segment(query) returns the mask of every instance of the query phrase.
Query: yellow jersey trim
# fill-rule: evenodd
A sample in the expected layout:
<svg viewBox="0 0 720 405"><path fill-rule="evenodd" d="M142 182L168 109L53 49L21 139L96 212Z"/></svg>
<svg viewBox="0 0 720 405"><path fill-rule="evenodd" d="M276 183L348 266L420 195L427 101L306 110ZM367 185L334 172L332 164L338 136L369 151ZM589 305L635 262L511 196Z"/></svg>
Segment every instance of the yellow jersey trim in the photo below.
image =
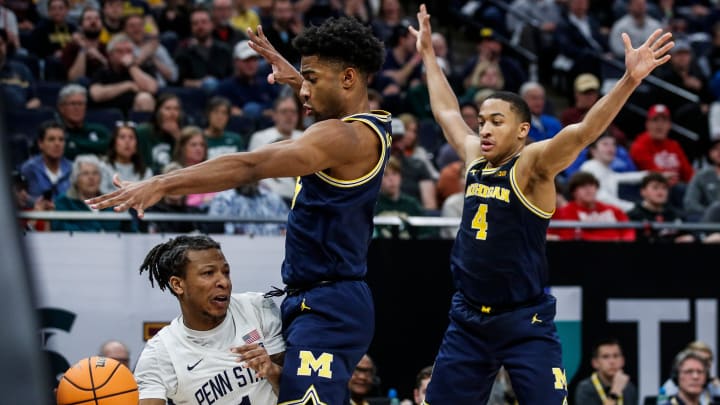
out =
<svg viewBox="0 0 720 405"><path fill-rule="evenodd" d="M554 213L555 210L548 212L541 209L537 207L533 204L525 197L517 183L515 172L516 167L514 163L513 166L510 170L510 183L513 190L518 197L520 202L533 213L538 216L545 219L550 219Z"/></svg>
<svg viewBox="0 0 720 405"><path fill-rule="evenodd" d="M385 122L391 122L392 118L390 117L392 117L391 113L385 110L371 110L370 113L371 115L375 115L380 121ZM345 117L347 118L351 118L354 116L348 116L350 117Z"/></svg>
<svg viewBox="0 0 720 405"><path fill-rule="evenodd" d="M357 179L347 180L338 179L321 172L314 173L321 179L331 185L342 188L349 188L358 186L367 183L379 173L383 167L388 146L387 140L376 126L370 121L366 119L350 116L342 119L345 121L359 121L364 123L374 130L380 139L381 143L381 154L377 163L369 173ZM386 116L378 115L376 116L382 121L387 122L390 118L389 112Z"/></svg>
<svg viewBox="0 0 720 405"><path fill-rule="evenodd" d="M470 162L469 166L468 164L465 170L465 177L467 177L467 175L474 166L478 164L486 162L486 159L483 157L478 157ZM482 169L483 171L486 169Z"/></svg>

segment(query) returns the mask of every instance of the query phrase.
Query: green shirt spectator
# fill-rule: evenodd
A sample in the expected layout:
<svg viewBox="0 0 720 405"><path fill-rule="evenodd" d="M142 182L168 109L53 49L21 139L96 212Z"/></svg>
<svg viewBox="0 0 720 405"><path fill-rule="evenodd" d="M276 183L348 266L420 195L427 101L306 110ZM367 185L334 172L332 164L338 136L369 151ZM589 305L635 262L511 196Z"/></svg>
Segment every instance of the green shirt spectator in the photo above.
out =
<svg viewBox="0 0 720 405"><path fill-rule="evenodd" d="M84 87L77 84L70 84L63 87L58 94L57 117L58 122L64 127L66 138L65 157L73 161L77 155L86 154L104 155L107 151L110 135L108 129L102 125L86 121L87 97L87 91Z"/></svg>

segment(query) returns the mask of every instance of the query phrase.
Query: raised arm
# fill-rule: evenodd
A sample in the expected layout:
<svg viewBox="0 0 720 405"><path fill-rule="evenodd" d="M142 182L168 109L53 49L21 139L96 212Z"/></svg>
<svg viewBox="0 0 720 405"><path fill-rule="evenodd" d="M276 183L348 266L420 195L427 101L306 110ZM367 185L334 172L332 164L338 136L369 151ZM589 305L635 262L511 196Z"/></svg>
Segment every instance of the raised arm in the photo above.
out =
<svg viewBox="0 0 720 405"><path fill-rule="evenodd" d="M288 140L267 145L251 152L244 152L222 155L204 162L139 182L122 182L116 177L114 184L120 188L114 192L86 201L98 209L114 206L116 211L124 211L130 208L136 208L141 218L145 209L155 204L165 195L181 195L221 191L264 178L290 177L301 176L331 168L351 165L363 159L371 161L370 157L358 153L358 144L362 142L357 131L369 131L369 129L354 129L350 126L365 126L361 123L344 123L338 120L324 120L313 125L305 131L304 135L295 140ZM364 148L376 154L377 148Z"/></svg>
<svg viewBox="0 0 720 405"><path fill-rule="evenodd" d="M529 145L526 150L521 169L530 173L538 174L550 179L563 170L573 162L581 151L590 144L609 126L632 93L642 81L646 77L658 66L662 65L670 59L668 52L675 44L670 41L672 33L664 33L658 29L638 48L633 48L629 38L624 32L622 36L625 47L625 58L626 70L623 76L610 91L593 105L581 122L567 126L552 138L548 140Z"/></svg>
<svg viewBox="0 0 720 405"><path fill-rule="evenodd" d="M425 67L432 111L435 119L441 127L445 137L464 162L468 159L476 156L467 157L466 142L469 137L476 134L467 126L462 117L458 100L449 84L445 75L438 63L431 42L431 33L430 16L427 12L424 4L422 4L418 13L419 30L410 26L410 31L417 39L417 49L421 56Z"/></svg>
<svg viewBox="0 0 720 405"><path fill-rule="evenodd" d="M260 54L272 66L272 73L269 74L267 79L270 84L278 83L289 85L294 91L299 98L299 92L302 85L303 79L301 75L274 47L269 41L262 30L262 26L257 26L257 34L253 32L251 28L247 28L247 34L250 41L249 43L250 47Z"/></svg>

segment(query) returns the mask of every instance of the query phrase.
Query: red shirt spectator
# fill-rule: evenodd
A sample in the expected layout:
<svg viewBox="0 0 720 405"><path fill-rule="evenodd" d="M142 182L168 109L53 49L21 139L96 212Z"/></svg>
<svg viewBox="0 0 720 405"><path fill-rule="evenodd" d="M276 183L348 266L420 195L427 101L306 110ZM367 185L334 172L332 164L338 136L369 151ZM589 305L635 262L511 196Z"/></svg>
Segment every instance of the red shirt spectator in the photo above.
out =
<svg viewBox="0 0 720 405"><path fill-rule="evenodd" d="M667 137L671 127L670 112L665 105L655 104L648 111L646 123L646 131L640 134L630 147L630 155L639 170L643 170L668 173L674 174L669 180L671 185L680 182L686 183L690 181L694 171L684 151L678 142Z"/></svg>
<svg viewBox="0 0 720 405"><path fill-rule="evenodd" d="M600 182L591 174L586 172L577 172L570 179L568 185L573 200L555 212L553 219L558 220L578 221L590 223L602 223L629 222L628 216L620 208L599 202L595 199ZM599 241L635 241L635 230L630 228L626 229L598 228L555 228L548 231L549 239Z"/></svg>

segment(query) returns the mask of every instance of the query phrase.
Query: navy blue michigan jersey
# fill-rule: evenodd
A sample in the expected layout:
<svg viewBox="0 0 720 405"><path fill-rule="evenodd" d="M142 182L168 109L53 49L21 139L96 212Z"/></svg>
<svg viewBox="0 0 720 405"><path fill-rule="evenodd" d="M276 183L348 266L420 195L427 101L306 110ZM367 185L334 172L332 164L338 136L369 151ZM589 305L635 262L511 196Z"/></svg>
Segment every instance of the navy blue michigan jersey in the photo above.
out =
<svg viewBox="0 0 720 405"><path fill-rule="evenodd" d="M480 306L509 306L526 302L540 296L547 281L547 264L545 252L546 232L552 212L541 211L526 199L519 188L515 176L515 165L519 155L500 167L488 169L485 158L476 159L467 168L463 215L460 228L451 254L451 268L456 285L470 303Z"/></svg>
<svg viewBox="0 0 720 405"><path fill-rule="evenodd" d="M359 121L370 127L380 139L380 158L371 171L364 176L353 180L336 179L323 172L318 172L299 178L289 215L286 239L286 256L282 266L282 275L284 283L291 286L303 286L327 280L360 279L365 276L367 252L373 229L373 216L385 166L390 155L391 133L391 115L383 110L370 113L356 114L343 118L344 122Z"/></svg>

